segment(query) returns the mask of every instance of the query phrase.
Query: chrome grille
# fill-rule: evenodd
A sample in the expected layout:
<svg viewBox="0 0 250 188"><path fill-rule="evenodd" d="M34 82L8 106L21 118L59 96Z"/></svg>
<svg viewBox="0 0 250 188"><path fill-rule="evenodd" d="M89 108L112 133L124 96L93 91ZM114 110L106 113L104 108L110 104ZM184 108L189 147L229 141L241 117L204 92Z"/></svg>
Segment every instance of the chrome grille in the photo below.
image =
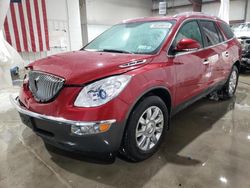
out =
<svg viewBox="0 0 250 188"><path fill-rule="evenodd" d="M47 102L54 98L62 88L64 83L64 79L60 78L56 76L45 73L34 71L30 71L29 74L29 89L32 93L36 101L41 102Z"/></svg>

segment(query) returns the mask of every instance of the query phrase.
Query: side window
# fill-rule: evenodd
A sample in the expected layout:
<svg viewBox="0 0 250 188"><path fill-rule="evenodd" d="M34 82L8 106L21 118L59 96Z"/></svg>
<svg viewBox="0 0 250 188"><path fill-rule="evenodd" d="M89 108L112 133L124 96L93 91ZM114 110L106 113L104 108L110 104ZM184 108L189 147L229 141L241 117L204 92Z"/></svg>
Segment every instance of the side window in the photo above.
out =
<svg viewBox="0 0 250 188"><path fill-rule="evenodd" d="M220 43L220 39L221 40L219 36L218 32L214 23L215 22L210 21L206 21L202 20L200 22L204 35L205 39L207 43L207 47L208 46L214 45Z"/></svg>
<svg viewBox="0 0 250 188"><path fill-rule="evenodd" d="M201 33L197 21L191 21L186 23L181 27L181 28L178 33L174 41L173 45L176 46L176 45L181 39L188 38L195 40L200 43L201 46L203 46L203 42Z"/></svg>
<svg viewBox="0 0 250 188"><path fill-rule="evenodd" d="M227 38L228 39L230 39L234 37L234 34L228 24L220 22L219 24L222 30Z"/></svg>
<svg viewBox="0 0 250 188"><path fill-rule="evenodd" d="M216 24L216 29L217 29L220 41L221 42L225 41L225 39L223 35L221 30L220 30L218 25L216 23L215 26Z"/></svg>

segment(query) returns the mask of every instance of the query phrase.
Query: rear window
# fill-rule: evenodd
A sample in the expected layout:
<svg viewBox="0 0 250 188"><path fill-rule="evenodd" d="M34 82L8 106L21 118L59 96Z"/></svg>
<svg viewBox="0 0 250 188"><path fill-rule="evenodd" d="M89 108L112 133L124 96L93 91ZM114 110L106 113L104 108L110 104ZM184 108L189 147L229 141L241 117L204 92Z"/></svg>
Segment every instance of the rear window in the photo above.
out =
<svg viewBox="0 0 250 188"><path fill-rule="evenodd" d="M234 33L233 32L229 26L228 24L220 22L219 24L222 30L227 38L228 39L230 39L234 37Z"/></svg>

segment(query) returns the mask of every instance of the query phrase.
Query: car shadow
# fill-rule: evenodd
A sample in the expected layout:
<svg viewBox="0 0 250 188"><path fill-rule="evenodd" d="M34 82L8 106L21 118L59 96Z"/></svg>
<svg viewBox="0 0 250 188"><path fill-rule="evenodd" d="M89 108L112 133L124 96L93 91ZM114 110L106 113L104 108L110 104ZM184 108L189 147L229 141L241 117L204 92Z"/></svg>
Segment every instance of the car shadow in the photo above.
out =
<svg viewBox="0 0 250 188"><path fill-rule="evenodd" d="M244 77L245 76L249 76L250 74L250 70L247 70L243 73L239 73L241 74L239 75Z"/></svg>
<svg viewBox="0 0 250 188"><path fill-rule="evenodd" d="M188 156L182 156L178 154L186 147L198 137L211 129L215 123L219 120L228 112L234 108L235 98L225 101L211 101L207 99L204 99L195 103L172 118L170 130L166 134L164 140L158 152L150 158L142 162L136 163L131 163L120 159L122 158L117 158L111 165L104 165L106 162L85 158L81 155L74 154L66 152L53 148L48 148L53 162L62 168L69 172L77 175L83 178L86 178L110 186L120 187L126 185L126 187L142 187L163 167L168 164L175 164L187 166L201 165L202 161ZM240 96L240 100L244 100L244 96ZM90 160L93 163L89 163Z"/></svg>

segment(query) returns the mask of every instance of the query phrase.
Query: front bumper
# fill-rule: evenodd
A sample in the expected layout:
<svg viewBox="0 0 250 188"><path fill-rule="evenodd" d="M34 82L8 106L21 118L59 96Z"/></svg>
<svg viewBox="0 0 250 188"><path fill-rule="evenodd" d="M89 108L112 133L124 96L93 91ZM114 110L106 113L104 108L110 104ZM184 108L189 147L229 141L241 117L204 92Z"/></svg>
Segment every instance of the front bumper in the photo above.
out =
<svg viewBox="0 0 250 188"><path fill-rule="evenodd" d="M119 149L121 142L123 134L124 127L124 123L118 123L114 120L110 120L95 122L91 122L70 120L59 117L49 116L30 111L21 104L18 97L16 98L10 97L10 100L17 110L19 112L22 122L29 127L46 142L59 148L70 151L79 151L89 153L104 153L114 155ZM71 125L79 125L83 126L91 124L99 123L104 122L112 123L110 128L107 132L79 136L71 133Z"/></svg>

